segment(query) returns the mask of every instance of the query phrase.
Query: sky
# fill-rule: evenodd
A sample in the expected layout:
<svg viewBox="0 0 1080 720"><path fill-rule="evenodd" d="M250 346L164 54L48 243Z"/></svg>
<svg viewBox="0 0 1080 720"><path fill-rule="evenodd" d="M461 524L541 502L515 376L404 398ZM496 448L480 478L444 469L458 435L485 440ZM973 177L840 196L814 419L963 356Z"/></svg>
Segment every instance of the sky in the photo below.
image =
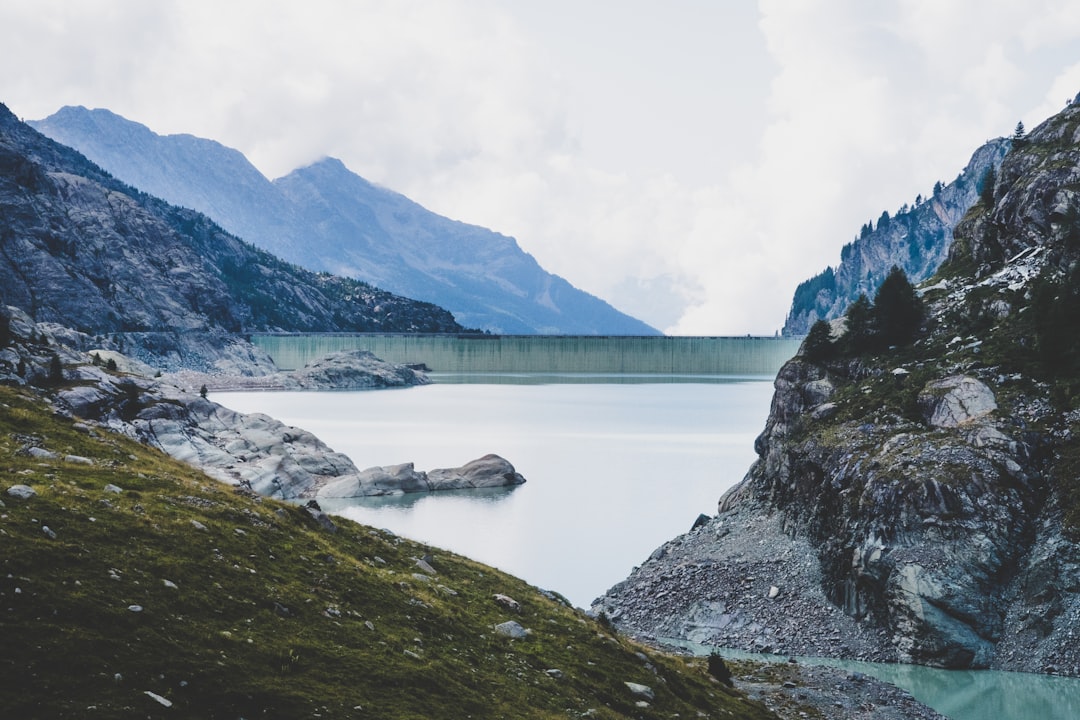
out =
<svg viewBox="0 0 1080 720"><path fill-rule="evenodd" d="M931 192L935 181L951 182L983 141L1011 133L1019 120L1031 129L1080 93L1080 4L1072 0L756 0L155 0L0 0L0 100L23 119L41 119L67 104L109 109L163 134L190 133L239 149L271 180L325 156L338 157L354 172L446 216L511 235L547 269L671 335L771 335L782 327L796 284L833 264L863 224Z"/></svg>

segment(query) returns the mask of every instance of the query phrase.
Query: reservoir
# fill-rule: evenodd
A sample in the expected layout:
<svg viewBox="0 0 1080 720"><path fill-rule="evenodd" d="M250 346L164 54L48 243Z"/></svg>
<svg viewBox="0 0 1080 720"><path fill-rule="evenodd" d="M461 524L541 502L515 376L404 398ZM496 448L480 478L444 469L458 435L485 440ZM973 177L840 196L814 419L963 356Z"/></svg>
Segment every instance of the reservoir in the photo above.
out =
<svg viewBox="0 0 1080 720"><path fill-rule="evenodd" d="M528 481L519 487L320 502L326 510L466 555L563 594L579 607L586 607L609 587L623 579L659 545L688 530L699 514L714 514L722 491L742 478L754 459L753 440L764 426L772 393L771 377L714 377L689 383L637 376L628 384L624 376L433 376L435 384L398 390L355 392L259 392L213 393L212 400L242 412L262 412L312 432L334 449L348 455L359 469L411 462L420 470L457 467L491 452L508 459Z"/></svg>
<svg viewBox="0 0 1080 720"><path fill-rule="evenodd" d="M644 561L657 546L688 530L698 513L714 514L720 494L743 476L755 458L752 441L764 426L772 393L771 377L703 377L694 382L670 382L671 378L610 376L434 375L435 384L401 390L358 392L273 392L213 393L213 400L245 412L261 411L314 432L332 447L348 454L359 467L413 461L419 469L456 466L491 451L504 455L528 480L518 488L411 495L322 503L326 510L466 555L512 573L540 587L557 591L582 608ZM881 665L806 658L799 661L828 663L893 683L953 720L1073 720L1080 717L1080 679L990 671L950 671L907 665ZM710 647L695 646L695 651L708 654Z"/></svg>

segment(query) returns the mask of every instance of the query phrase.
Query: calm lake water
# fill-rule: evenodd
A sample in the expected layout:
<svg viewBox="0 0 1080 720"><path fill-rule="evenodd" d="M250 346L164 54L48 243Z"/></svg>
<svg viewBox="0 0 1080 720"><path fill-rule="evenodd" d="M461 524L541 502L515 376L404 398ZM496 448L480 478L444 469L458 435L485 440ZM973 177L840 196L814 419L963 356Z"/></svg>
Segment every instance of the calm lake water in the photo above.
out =
<svg viewBox="0 0 1080 720"><path fill-rule="evenodd" d="M492 451L506 457L527 479L527 484L508 490L450 492L322 504L330 511L471 557L563 594L577 606L587 607L595 597L623 578L659 545L688 529L699 513L714 514L721 492L741 479L754 459L753 440L764 426L772 393L771 377L677 377L561 375L435 375L435 385L399 390L339 393L214 393L213 400L242 412L262 412L311 431L362 468L413 461L420 470L458 466ZM1080 680L992 671L947 671L918 667L802 659L837 665L894 683L953 720L1073 720L1080 717Z"/></svg>
<svg viewBox="0 0 1080 720"><path fill-rule="evenodd" d="M568 376L539 384L536 376L497 376L469 379L436 376L436 384L408 389L360 392L214 393L213 400L242 412L262 412L314 433L334 449L348 455L359 468L412 462L421 470L455 467L491 452L508 459L528 482L512 489L424 494L323 503L324 509L477 559L562 594L582 608L624 577L660 544L688 530L700 513L714 514L720 494L743 477L754 459L753 440L764 427L772 391L771 378L695 378L693 382L649 382L644 378Z"/></svg>

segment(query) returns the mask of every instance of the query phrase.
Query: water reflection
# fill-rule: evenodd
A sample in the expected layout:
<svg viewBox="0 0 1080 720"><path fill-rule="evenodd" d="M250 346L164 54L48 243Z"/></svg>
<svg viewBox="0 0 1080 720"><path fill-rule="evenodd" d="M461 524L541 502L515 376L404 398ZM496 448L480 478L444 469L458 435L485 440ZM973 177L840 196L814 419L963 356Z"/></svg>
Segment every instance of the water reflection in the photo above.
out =
<svg viewBox="0 0 1080 720"><path fill-rule="evenodd" d="M456 499L488 505L496 505L509 499L510 495L522 486L515 486L469 489L395 495L348 498L319 498L319 504L325 512L342 515L348 517L350 508L362 508L374 510L404 511L413 509L421 503L449 501Z"/></svg>

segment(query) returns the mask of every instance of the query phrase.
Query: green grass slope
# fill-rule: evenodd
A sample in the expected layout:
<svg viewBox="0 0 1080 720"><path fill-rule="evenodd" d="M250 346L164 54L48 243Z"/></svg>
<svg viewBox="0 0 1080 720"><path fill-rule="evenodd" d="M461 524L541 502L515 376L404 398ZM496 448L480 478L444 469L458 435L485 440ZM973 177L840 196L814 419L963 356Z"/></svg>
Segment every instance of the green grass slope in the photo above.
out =
<svg viewBox="0 0 1080 720"><path fill-rule="evenodd" d="M243 494L140 444L54 414L44 400L26 391L0 386L0 715L7 718L457 718L670 717L769 718L767 710L709 677L703 660L667 656L642 648L520 580L467 559L338 518L332 532L304 508ZM494 625L514 619L532 632L517 641L496 633ZM648 685L656 695L646 706L624 683ZM497 592L513 597L522 605L518 614L494 602ZM22 500L6 492L14 485L28 485L37 495ZM26 452L39 447L57 454L50 458ZM427 555L430 568L416 563Z"/></svg>

